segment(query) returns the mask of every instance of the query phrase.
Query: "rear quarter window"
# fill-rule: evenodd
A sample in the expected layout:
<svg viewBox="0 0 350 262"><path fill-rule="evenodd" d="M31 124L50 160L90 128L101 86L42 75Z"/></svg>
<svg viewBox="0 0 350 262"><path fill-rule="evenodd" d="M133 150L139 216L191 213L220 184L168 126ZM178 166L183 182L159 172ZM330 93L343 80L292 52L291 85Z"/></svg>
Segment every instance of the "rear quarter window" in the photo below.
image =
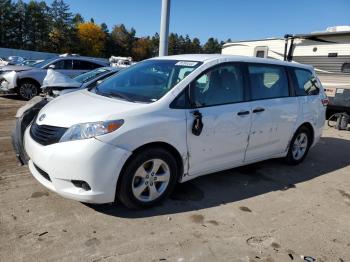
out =
<svg viewBox="0 0 350 262"><path fill-rule="evenodd" d="M296 88L295 92L297 96L300 96L315 95L319 94L320 87L316 77L315 77L311 71L304 69L293 69L295 75L296 83Z"/></svg>

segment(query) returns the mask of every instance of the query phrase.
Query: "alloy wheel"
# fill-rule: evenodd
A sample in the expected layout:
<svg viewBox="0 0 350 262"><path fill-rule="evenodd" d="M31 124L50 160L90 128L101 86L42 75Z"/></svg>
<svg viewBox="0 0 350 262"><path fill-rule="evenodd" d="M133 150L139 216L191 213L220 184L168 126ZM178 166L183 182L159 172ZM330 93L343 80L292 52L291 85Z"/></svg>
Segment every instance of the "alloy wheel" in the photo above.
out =
<svg viewBox="0 0 350 262"><path fill-rule="evenodd" d="M21 85L19 90L20 96L28 100L29 100L35 96L38 95L38 91L37 88L34 84L30 83L25 83Z"/></svg>
<svg viewBox="0 0 350 262"><path fill-rule="evenodd" d="M166 162L160 159L152 159L143 163L136 171L133 178L132 185L132 190L134 197L140 201L145 202L153 201L161 196L166 190L168 186L170 179L170 171L169 167Z"/></svg>
<svg viewBox="0 0 350 262"><path fill-rule="evenodd" d="M296 160L300 160L305 154L307 150L308 142L308 137L306 133L300 133L296 138L293 144L292 151L293 158Z"/></svg>

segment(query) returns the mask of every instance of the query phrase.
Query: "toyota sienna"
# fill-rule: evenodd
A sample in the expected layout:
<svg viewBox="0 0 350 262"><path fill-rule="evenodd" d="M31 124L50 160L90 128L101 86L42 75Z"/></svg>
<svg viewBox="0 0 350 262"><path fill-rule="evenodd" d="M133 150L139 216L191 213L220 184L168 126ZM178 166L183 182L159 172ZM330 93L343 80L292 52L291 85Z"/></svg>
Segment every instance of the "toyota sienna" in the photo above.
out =
<svg viewBox="0 0 350 262"><path fill-rule="evenodd" d="M34 177L47 188L65 197L83 202L100 203L119 201L129 208L149 207L164 199L178 182L184 182L199 176L272 158L285 158L286 162L293 165L302 162L310 149L319 140L325 120L325 106L327 99L312 66L266 59L223 55L209 55L199 54L161 57L149 59L132 66L109 78L93 88L64 95L53 100L40 110L39 114L25 132L25 148L29 158L29 168Z"/></svg>

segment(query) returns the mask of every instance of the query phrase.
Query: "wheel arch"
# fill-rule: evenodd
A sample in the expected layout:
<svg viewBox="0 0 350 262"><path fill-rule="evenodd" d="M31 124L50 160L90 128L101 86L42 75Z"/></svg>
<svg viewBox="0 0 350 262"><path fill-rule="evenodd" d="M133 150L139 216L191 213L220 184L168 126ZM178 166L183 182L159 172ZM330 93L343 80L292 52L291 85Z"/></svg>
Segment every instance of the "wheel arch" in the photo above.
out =
<svg viewBox="0 0 350 262"><path fill-rule="evenodd" d="M311 133L311 141L310 145L314 145L313 144L315 137L315 133L314 128L310 122L305 122L299 125L299 126L294 133L295 134L301 127L305 127L309 129Z"/></svg>
<svg viewBox="0 0 350 262"><path fill-rule="evenodd" d="M117 193L119 189L120 183L120 178L129 162L137 153L147 149L150 148L162 148L168 151L175 157L177 165L180 171L179 172L177 180L179 180L184 172L185 166L185 164L181 155L179 151L172 145L168 143L164 142L156 141L158 142L150 142L143 145L133 150L131 155L128 157L123 166L118 177L116 188L116 194L115 199L117 199Z"/></svg>
<svg viewBox="0 0 350 262"><path fill-rule="evenodd" d="M17 88L19 88L22 83L26 81L29 81L33 83L38 87L36 88L40 88L41 84L35 79L28 77L25 77L17 79Z"/></svg>

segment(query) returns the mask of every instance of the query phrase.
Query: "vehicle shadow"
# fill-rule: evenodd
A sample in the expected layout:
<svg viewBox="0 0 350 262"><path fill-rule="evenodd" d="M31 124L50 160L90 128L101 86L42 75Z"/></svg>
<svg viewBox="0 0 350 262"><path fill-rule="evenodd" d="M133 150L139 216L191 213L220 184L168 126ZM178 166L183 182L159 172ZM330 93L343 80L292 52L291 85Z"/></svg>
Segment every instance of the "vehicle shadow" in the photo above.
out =
<svg viewBox="0 0 350 262"><path fill-rule="evenodd" d="M15 100L26 101L18 95L16 94L12 94L0 93L0 97L6 99L7 99Z"/></svg>
<svg viewBox="0 0 350 262"><path fill-rule="evenodd" d="M274 191L279 191L292 190L299 185L297 184L332 172L347 166L350 164L350 159L345 152L350 152L350 141L338 138L324 137L320 141L313 149L311 149L308 156L302 164L295 166L286 165L282 160L270 160L238 168L228 170L200 177L188 182L178 185L171 196L159 206L150 209L140 210L130 210L124 207L121 204L87 205L97 211L108 215L129 218L138 218L178 213L208 208L249 198Z"/></svg>

